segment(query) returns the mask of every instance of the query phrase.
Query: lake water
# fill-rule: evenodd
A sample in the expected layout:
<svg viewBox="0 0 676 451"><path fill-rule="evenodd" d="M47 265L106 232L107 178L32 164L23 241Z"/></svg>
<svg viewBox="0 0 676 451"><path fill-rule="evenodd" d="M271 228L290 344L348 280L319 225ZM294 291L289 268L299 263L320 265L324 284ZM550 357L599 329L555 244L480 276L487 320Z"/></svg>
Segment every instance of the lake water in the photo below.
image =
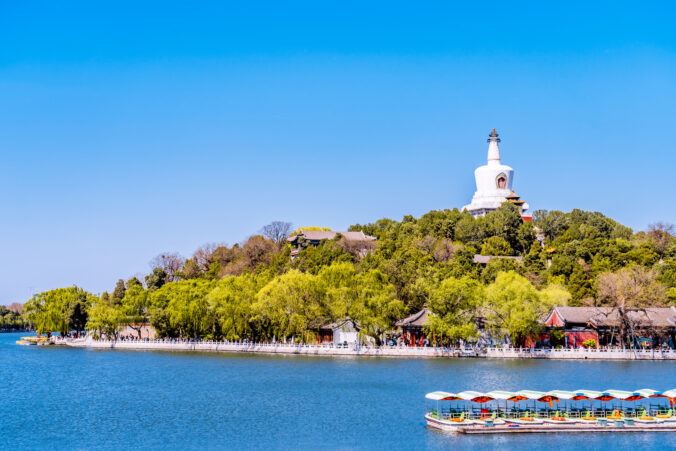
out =
<svg viewBox="0 0 676 451"><path fill-rule="evenodd" d="M425 393L436 390L457 391L472 389L487 391L495 389L601 389L676 388L676 361L636 362L547 361L353 358L325 358L294 356L260 356L205 353L184 353L86 350L56 347L31 347L14 345L20 334L0 334L0 449L56 448L61 449L177 448L280 449L456 449L460 448L563 449L579 448L612 450L649 447L676 449L676 434L587 434L483 436L458 436L429 429L424 425Z"/></svg>

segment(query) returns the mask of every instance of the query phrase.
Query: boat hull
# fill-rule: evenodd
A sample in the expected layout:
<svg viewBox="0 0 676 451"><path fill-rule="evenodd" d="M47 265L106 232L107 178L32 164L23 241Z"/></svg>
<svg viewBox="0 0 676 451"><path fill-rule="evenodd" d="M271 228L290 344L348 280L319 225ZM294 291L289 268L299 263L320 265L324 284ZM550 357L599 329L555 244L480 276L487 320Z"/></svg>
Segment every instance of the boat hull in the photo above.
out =
<svg viewBox="0 0 676 451"><path fill-rule="evenodd" d="M573 419L559 420L554 420L549 418L547 419L543 419L543 422L549 424L558 424L560 425L573 424L577 423L577 421Z"/></svg>
<svg viewBox="0 0 676 451"><path fill-rule="evenodd" d="M588 420L580 419L577 421L581 424L597 424L598 422L598 418L594 418L596 419Z"/></svg>
<svg viewBox="0 0 676 451"><path fill-rule="evenodd" d="M506 422L510 424L527 425L541 425L543 424L543 420L537 419L530 420L525 420L513 418L509 418L511 419L505 419Z"/></svg>
<svg viewBox="0 0 676 451"><path fill-rule="evenodd" d="M425 415L425 419L428 426L438 429L451 432L476 424L471 420L465 420L461 423L462 422L453 422L445 420L441 420L432 417L428 415Z"/></svg>
<svg viewBox="0 0 676 451"><path fill-rule="evenodd" d="M647 420L638 418L634 418L633 421L637 424L658 424L663 422L664 420L656 418L656 419L651 420Z"/></svg>
<svg viewBox="0 0 676 451"><path fill-rule="evenodd" d="M657 417L655 417L659 419L657 420L660 420L665 423L676 423L676 416L672 416L672 417L663 418Z"/></svg>
<svg viewBox="0 0 676 451"><path fill-rule="evenodd" d="M505 423L506 422L502 419L496 418L497 419L492 419L493 425L504 425ZM475 419L476 420L471 420L476 424L481 425L485 425L485 420Z"/></svg>

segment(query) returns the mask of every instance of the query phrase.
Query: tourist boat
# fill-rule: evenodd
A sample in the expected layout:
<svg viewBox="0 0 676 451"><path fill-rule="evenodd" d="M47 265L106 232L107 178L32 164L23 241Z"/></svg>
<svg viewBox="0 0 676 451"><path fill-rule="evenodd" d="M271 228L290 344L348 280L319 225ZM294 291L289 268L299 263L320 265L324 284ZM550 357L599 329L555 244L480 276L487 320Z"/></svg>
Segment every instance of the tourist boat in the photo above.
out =
<svg viewBox="0 0 676 451"><path fill-rule="evenodd" d="M573 424L578 422L581 420L571 415L573 412L569 411L569 406L572 406L573 401L589 400L583 393L563 390L553 390L546 393L558 399L559 407L555 415L544 420L545 422L555 424ZM563 402L563 406L559 405L562 400ZM574 413L577 414L577 410Z"/></svg>
<svg viewBox="0 0 676 451"><path fill-rule="evenodd" d="M568 430L592 431L597 429L586 426L606 427L614 421L616 426L620 425L644 427L648 430L660 430L674 431L676 420L674 405L676 401L676 389L661 392L651 389L628 391L610 389L603 391L581 389L573 391L555 390L548 392L525 390L514 392L496 390L486 393L475 391L466 391L455 394L447 392L434 392L426 395L426 399L435 401L436 409L427 409L425 417L428 425L439 429L467 433L480 432L485 428L498 428L497 431L530 426L524 430L532 431L542 427L542 431L564 430L554 429L558 424ZM443 401L451 401L451 406L445 410L439 404ZM549 409L537 404L548 403ZM480 410L470 404L480 404ZM528 405L525 410L519 403ZM510 410L509 402L515 403ZM452 402L457 402L454 409ZM554 403L558 404L554 411ZM653 404L650 400L658 401Z"/></svg>
<svg viewBox="0 0 676 451"><path fill-rule="evenodd" d="M501 425L505 424L505 420L497 417L497 411L493 411L492 413L482 412L480 418L474 418L472 421L476 424L485 426L489 424L492 425Z"/></svg>
<svg viewBox="0 0 676 451"><path fill-rule="evenodd" d="M471 420L476 424L485 426L489 424L494 425L502 425L506 424L506 421L502 419L498 418L494 416L482 416L482 417L475 419Z"/></svg>
<svg viewBox="0 0 676 451"><path fill-rule="evenodd" d="M668 400L669 406L655 410L654 417L658 422L669 423L676 423L676 412L674 408L674 401L676 397L676 390L669 390L664 392L660 392L652 389L641 389L636 391L636 393L647 399L654 398L664 398ZM634 420L644 424L652 422L652 419L642 418L648 414L641 416Z"/></svg>
<svg viewBox="0 0 676 451"><path fill-rule="evenodd" d="M507 422L510 416L514 416L514 414L521 415L516 412L510 412L508 402L513 402L513 408L515 407L517 402L522 401L527 399L526 397L519 395L515 392L501 391L492 391L485 394L498 402L498 411L499 409L499 401L501 400L505 402L504 406L504 410L502 412L503 422Z"/></svg>
<svg viewBox="0 0 676 451"><path fill-rule="evenodd" d="M515 393L516 397L514 398L520 401L524 401L533 400L533 405L532 414L527 410L524 414L517 412L515 416L509 416L506 420L508 423L530 425L543 424L548 415L542 415L542 419L538 417L537 401L538 402L548 403L550 407L553 407L553 403L554 401L558 402L558 398L550 394L544 392L528 390L522 390Z"/></svg>
<svg viewBox="0 0 676 451"><path fill-rule="evenodd" d="M453 393L438 391L426 394L426 400L436 401L436 410L427 410L425 417L427 425L439 429L450 431L456 431L458 428L471 426L476 424L463 412L454 415L450 410L447 415L440 407L439 401L460 401L463 399Z"/></svg>
<svg viewBox="0 0 676 451"><path fill-rule="evenodd" d="M636 401L643 399L665 397L662 393L651 389L642 389L634 392L621 391L617 390L606 390L609 394L622 401ZM657 414L653 416L649 414L648 410L644 407L641 414L633 418L634 422L641 424L645 424L660 423L671 419L672 414ZM618 411L618 413L611 418L614 419L620 419L616 417L618 416L624 419L624 415Z"/></svg>
<svg viewBox="0 0 676 451"><path fill-rule="evenodd" d="M511 424L528 425L541 425L545 422L542 420L531 416L527 413L522 416L518 417L510 417L505 419L506 422Z"/></svg>
<svg viewBox="0 0 676 451"><path fill-rule="evenodd" d="M576 413L580 414L578 421L581 423L597 423L600 418L604 418L605 415L598 415L594 413L594 400L605 402L615 399L613 396L606 392L583 389L574 390L577 396L573 398L579 401L586 400L590 403L588 408L582 411L578 410Z"/></svg>
<svg viewBox="0 0 676 451"><path fill-rule="evenodd" d="M494 425L501 424L505 424L504 420L497 418L497 411L491 412L488 410L482 408L478 417L470 418L471 421L478 425L486 426L488 424ZM482 404L496 400L497 399L487 393L483 393L474 391L459 392L457 396L462 400L474 403Z"/></svg>
<svg viewBox="0 0 676 451"><path fill-rule="evenodd" d="M635 423L644 424L653 424L660 423L664 422L664 419L654 416L650 415L649 411L644 407L640 414L633 419Z"/></svg>
<svg viewBox="0 0 676 451"><path fill-rule="evenodd" d="M31 346L48 344L50 340L46 337L28 336L30 337L21 337L21 339L16 341L16 344L22 345L26 345Z"/></svg>
<svg viewBox="0 0 676 451"><path fill-rule="evenodd" d="M544 423L557 424L574 424L578 422L578 419L569 417L567 410L559 408L550 416L543 418ZM556 390L547 392L548 395L553 396L557 403L558 403L562 400L566 401L575 399L578 396L574 393L560 390Z"/></svg>
<svg viewBox="0 0 676 451"><path fill-rule="evenodd" d="M667 399L669 403L669 408L664 410L664 413L659 413L654 416L660 419L666 423L676 423L676 411L675 407L676 401L676 389L658 393L650 397L662 397ZM642 389L645 390L651 390L649 389Z"/></svg>
<svg viewBox="0 0 676 451"><path fill-rule="evenodd" d="M638 416L632 419L635 423L644 424L655 424L664 422L664 420L663 419L648 415L645 411L639 416Z"/></svg>

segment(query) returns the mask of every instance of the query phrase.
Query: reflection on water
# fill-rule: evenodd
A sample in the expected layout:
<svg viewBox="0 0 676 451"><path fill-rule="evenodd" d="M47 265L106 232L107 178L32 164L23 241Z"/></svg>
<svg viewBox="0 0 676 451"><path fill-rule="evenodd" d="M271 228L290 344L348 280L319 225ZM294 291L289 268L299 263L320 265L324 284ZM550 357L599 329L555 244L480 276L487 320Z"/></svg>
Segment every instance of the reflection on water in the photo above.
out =
<svg viewBox="0 0 676 451"><path fill-rule="evenodd" d="M551 361L348 358L231 355L208 353L175 353L128 351L99 351L50 347L42 348L15 345L18 334L0 334L0 397L3 407L0 440L0 448L102 448L139 447L143 448L320 449L388 449L545 448L625 449L630 446L668 448L676 441L675 434L593 434L480 436L458 436L426 428L423 419L425 405L424 394L438 389L448 391L505 389L510 390L676 388L676 362L663 361L651 362Z"/></svg>

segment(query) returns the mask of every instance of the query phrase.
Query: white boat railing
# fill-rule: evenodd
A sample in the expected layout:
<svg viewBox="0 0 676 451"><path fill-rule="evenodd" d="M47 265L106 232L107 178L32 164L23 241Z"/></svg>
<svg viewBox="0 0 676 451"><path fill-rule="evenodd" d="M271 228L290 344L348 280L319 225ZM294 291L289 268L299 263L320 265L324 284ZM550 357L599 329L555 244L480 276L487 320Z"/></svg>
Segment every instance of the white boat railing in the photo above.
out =
<svg viewBox="0 0 676 451"><path fill-rule="evenodd" d="M486 412L482 412L478 409L474 408L454 409L442 409L428 408L427 413L434 413L438 419L447 419L463 417L469 419L476 419L490 417L495 413L495 418L500 419L506 419L519 418L524 416L528 416L532 418L545 419L564 416L573 419L577 419L588 416L596 418L624 419L641 418L644 413L643 408L630 408L626 407L602 408L595 407L594 409L576 407L570 408L560 408L556 410L530 409L531 408L515 409L491 408ZM663 415L671 410L664 406L660 408L652 407L644 411L651 416ZM615 418L618 413L621 418Z"/></svg>

